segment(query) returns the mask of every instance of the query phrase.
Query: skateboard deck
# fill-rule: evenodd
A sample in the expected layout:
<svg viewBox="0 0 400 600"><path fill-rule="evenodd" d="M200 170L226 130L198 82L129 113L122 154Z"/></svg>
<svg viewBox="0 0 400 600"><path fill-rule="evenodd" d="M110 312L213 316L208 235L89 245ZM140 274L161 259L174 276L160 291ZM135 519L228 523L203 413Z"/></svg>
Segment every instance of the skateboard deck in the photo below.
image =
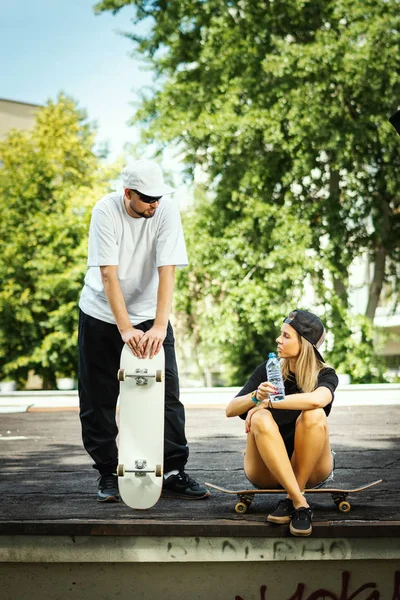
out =
<svg viewBox="0 0 400 600"><path fill-rule="evenodd" d="M124 345L121 355L120 369L117 374L120 384L119 407L119 463L117 469L119 490L122 500L130 507L136 509L146 509L152 507L158 500L162 491L163 477L164 423L164 374L165 368L163 347L152 359L140 359L134 356L127 345Z"/></svg>
<svg viewBox="0 0 400 600"><path fill-rule="evenodd" d="M255 495L260 494L284 494L286 490L280 489L249 489L231 490L206 482L205 485L221 492L238 496L239 500L235 506L235 511L242 514L246 512L248 507L251 505ZM349 512L351 508L351 504L346 500L348 495L349 494L353 494L375 486L384 481L381 479L353 489L331 488L315 488L305 489L303 493L330 493L335 504L340 512Z"/></svg>

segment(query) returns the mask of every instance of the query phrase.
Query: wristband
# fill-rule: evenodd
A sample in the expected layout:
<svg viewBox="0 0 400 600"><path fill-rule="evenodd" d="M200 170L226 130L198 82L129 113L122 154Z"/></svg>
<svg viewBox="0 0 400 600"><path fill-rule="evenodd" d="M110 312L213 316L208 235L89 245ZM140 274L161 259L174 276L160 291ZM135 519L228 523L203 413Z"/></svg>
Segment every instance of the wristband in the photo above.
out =
<svg viewBox="0 0 400 600"><path fill-rule="evenodd" d="M262 401L257 399L257 391L253 391L251 394L251 400L255 403L253 404L258 405L262 403Z"/></svg>

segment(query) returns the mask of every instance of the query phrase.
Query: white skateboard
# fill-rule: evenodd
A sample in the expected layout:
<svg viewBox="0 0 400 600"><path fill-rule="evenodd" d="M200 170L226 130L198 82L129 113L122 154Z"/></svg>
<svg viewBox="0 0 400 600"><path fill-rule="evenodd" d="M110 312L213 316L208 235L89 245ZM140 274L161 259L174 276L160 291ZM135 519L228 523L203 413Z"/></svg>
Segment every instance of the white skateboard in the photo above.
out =
<svg viewBox="0 0 400 600"><path fill-rule="evenodd" d="M128 346L124 345L121 355L120 368L117 375L120 382L120 394L119 399L120 413L119 436L119 463L117 470L119 490L122 500L130 507L136 509L146 509L152 507L158 500L162 491L163 477L164 421L164 374L165 368L163 347L153 359L140 359L134 356Z"/></svg>

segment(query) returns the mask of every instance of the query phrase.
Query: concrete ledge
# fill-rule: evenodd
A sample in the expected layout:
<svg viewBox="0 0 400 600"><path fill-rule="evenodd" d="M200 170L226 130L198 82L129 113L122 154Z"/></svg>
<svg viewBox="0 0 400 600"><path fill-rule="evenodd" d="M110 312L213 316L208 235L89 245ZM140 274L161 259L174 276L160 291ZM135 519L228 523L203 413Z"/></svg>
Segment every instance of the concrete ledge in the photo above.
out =
<svg viewBox="0 0 400 600"><path fill-rule="evenodd" d="M76 537L80 536L149 537L186 537L199 538L203 536L209 537L260 538L274 538L293 539L287 526L276 526L262 522L232 518L232 520L224 519L205 521L197 520L193 522L189 521L141 520L118 520L118 522L96 521L52 521L48 520L34 521L8 521L0 522L0 536L26 536L65 536ZM335 521L313 522L313 538L327 538L331 539L344 538L396 538L400 552L400 521L360 521Z"/></svg>
<svg viewBox="0 0 400 600"><path fill-rule="evenodd" d="M398 539L334 538L336 539L308 537L303 539L291 537L287 539L272 537L250 537L243 539L228 537L178 537L174 536L152 537L143 536L129 537L109 536L105 537L79 536L0 536L0 562L44 563L73 562L105 563L112 562L204 562L303 561L381 560L400 559L400 547Z"/></svg>
<svg viewBox="0 0 400 600"><path fill-rule="evenodd" d="M328 598L332 600L368 599L400 600L400 573L397 560L360 560L326 561L322 564L319 560L215 562L210 560L206 562L144 563L137 562L91 563L87 562L65 563L0 563L1 599L6 600L108 600L112 598L151 600L157 599L174 600L320 600Z"/></svg>

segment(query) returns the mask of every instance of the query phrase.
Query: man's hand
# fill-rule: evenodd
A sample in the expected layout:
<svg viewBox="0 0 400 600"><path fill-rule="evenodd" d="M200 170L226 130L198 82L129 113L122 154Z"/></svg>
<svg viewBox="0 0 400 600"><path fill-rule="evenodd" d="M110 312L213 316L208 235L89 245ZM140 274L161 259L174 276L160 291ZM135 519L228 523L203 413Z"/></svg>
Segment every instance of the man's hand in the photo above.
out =
<svg viewBox="0 0 400 600"><path fill-rule="evenodd" d="M159 352L162 346L164 340L166 336L167 330L165 327L153 325L151 329L146 332L140 340L138 347L139 356L142 358L146 358L148 355L151 359Z"/></svg>
<svg viewBox="0 0 400 600"><path fill-rule="evenodd" d="M136 329L132 327L121 333L122 340L126 343L132 352L136 357L141 357L141 353L139 349L139 343L144 334L141 330Z"/></svg>

